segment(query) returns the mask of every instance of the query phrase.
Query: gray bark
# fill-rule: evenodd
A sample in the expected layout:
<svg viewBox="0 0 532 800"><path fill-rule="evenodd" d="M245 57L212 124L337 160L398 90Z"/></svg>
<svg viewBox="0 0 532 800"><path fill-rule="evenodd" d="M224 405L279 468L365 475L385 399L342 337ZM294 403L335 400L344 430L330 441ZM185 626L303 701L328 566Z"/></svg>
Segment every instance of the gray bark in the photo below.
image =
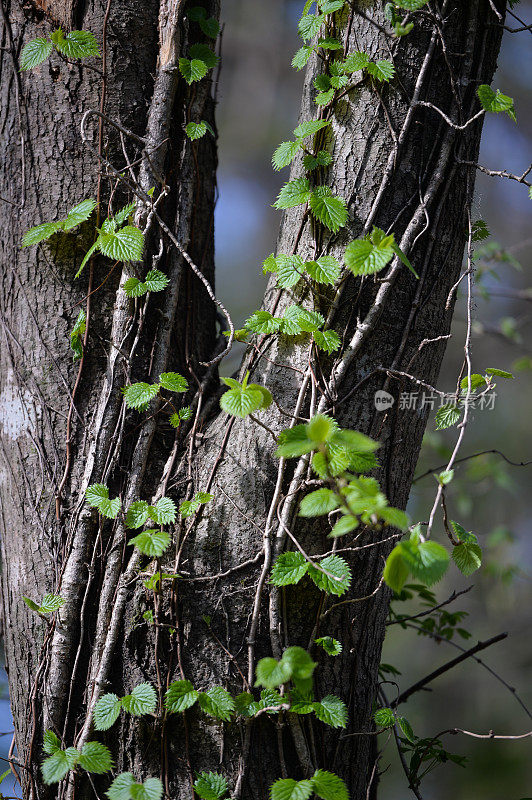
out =
<svg viewBox="0 0 532 800"><path fill-rule="evenodd" d="M349 707L349 733L369 730L389 596L386 589L320 618L331 604L306 582L281 594L266 582L270 561L287 544L278 509L311 555L332 549L325 525L300 524L295 517L297 494L278 508L297 472L296 461L279 468L270 434L249 420L229 420L219 410L214 369L203 384L194 435L174 434L162 412L141 416L124 410L118 389L131 380L150 380L169 368L184 373L194 388L206 373L201 364L218 350L215 307L166 236L160 267L173 279L167 291L135 305L118 290L120 275L116 269L92 300L90 332L72 417L71 460L56 519L56 499L65 469L66 412L77 372L68 348L68 335L88 286L88 274L74 283L81 238L20 251L19 240L30 226L61 215L82 197L95 195L98 166L92 153L83 147L78 130L84 110L99 108L100 77L86 68L52 62L18 78L10 60L8 31L5 22L2 44L0 195L16 204L0 203L2 226L2 485L2 585L5 646L18 749L25 796L45 796L38 769L43 729L51 726L68 744L93 737L86 714L103 690L123 694L146 679L163 691L168 681L185 676L199 688L222 684L235 695L257 659L327 633L343 641L343 654L333 660L317 653L316 697L337 693ZM488 0L446 3L444 34L457 88L455 96L439 40L425 20L392 47L399 79L376 94L366 81L341 99L332 117L332 165L319 177L349 202L349 223L336 237L314 230L301 208L284 215L277 252L342 257L346 244L373 224L393 231L419 272L420 281L394 262L386 281L350 279L344 283L331 324L345 341L340 360L313 355L315 372L329 396L299 391L309 357L309 344L278 341L247 353L241 369L268 387L282 407L303 416L326 406L343 426L362 431L381 441L379 478L391 504L405 508L427 415L399 409L397 401L387 415L374 411L373 394L383 386L397 398L402 387L377 369L410 367L421 380L435 383L444 351L444 340L420 348L422 341L448 334L452 312L446 298L460 273L474 176L456 165L456 157L476 162L482 119L457 132L430 108L410 108L411 97L434 103L459 124L477 113L476 86L491 82L501 35ZM171 190L162 215L209 280L213 283L213 204L216 158L209 136L192 147L182 132L189 115L213 120L209 80L189 90L170 68L197 32L183 22L181 1L161 5L161 38L173 46L161 48L158 38L159 5L122 0L110 5L106 113L156 145L171 135L159 162ZM353 800L365 800L374 761L372 737L340 734L306 717L277 724L264 716L252 725L209 723L193 710L185 716L123 721L103 738L115 753L118 770L132 770L139 778L161 774L169 797L190 797L190 774L202 770L222 770L244 798L266 797L270 784L284 773L297 778L320 766L344 777ZM130 561L123 524L101 524L82 502L86 486L99 480L128 502L168 494L178 503L200 489L216 495L193 525L179 524L173 532L175 551L167 566L183 573L159 598L159 634L143 618L150 594L127 580L139 565ZM380 10L364 2L366 15L348 14L340 31L349 52L363 49L375 58L388 57L387 39L373 22L385 23ZM390 542L347 557L355 576L347 599L364 598L377 589ZM47 20L13 1L4 7L16 47L47 29ZM37 599L54 589L68 600L50 629L21 603L22 593ZM312 82L322 66L317 59L308 65L300 119L316 118ZM105 9L98 3L76 9L83 28L101 32ZM116 131L105 125L108 159L122 166L123 157ZM264 306L277 313L292 300L269 285ZM261 417L276 433L291 422L273 407ZM95 261L92 288L106 278L110 263ZM144 269L159 250L159 235L153 232ZM214 580L193 580L225 572L255 557L254 563ZM80 780L76 797L92 797L92 789ZM152 178L145 162L141 179L147 189ZM102 189L105 204L113 181L104 179ZM292 178L302 175L302 163L294 163Z"/></svg>

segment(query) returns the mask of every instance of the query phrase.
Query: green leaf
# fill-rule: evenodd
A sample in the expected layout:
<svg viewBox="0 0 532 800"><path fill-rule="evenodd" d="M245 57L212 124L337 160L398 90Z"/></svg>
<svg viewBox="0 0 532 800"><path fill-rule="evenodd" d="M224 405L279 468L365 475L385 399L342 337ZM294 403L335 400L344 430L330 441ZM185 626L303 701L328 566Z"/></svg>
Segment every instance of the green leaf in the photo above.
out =
<svg viewBox="0 0 532 800"><path fill-rule="evenodd" d="M436 413L435 418L436 426L436 430L442 430L450 427L457 423L461 415L459 408L453 403L447 403L440 407Z"/></svg>
<svg viewBox="0 0 532 800"><path fill-rule="evenodd" d="M300 456L310 452L316 448L316 443L309 438L306 425L297 425L281 432L278 439L278 447L276 453L277 457L291 458Z"/></svg>
<svg viewBox="0 0 532 800"><path fill-rule="evenodd" d="M385 707L376 710L374 714L374 720L380 727L387 728L395 726L395 716L392 709L387 707Z"/></svg>
<svg viewBox="0 0 532 800"><path fill-rule="evenodd" d="M115 519L119 512L121 505L120 497L112 500L109 499L109 490L104 484L93 484L86 489L86 499L89 505L98 509L101 514L108 518Z"/></svg>
<svg viewBox="0 0 532 800"><path fill-rule="evenodd" d="M315 15L304 14L301 18L298 25L298 30L300 35L304 41L310 40L317 35L325 19L325 14Z"/></svg>
<svg viewBox="0 0 532 800"><path fill-rule="evenodd" d="M150 714L154 712L156 707L157 699L156 693L152 685L148 683L141 683L134 688L129 696L127 695L122 698L122 706L127 712L135 716L139 716L145 714Z"/></svg>
<svg viewBox="0 0 532 800"><path fill-rule="evenodd" d="M341 699L333 695L329 695L323 698L321 702L314 702L313 706L316 717L321 721L334 728L345 728L347 725L348 715L346 706Z"/></svg>
<svg viewBox="0 0 532 800"><path fill-rule="evenodd" d="M298 583L307 572L308 567L308 563L301 553L289 551L279 555L273 566L270 581L273 585L280 586L294 584Z"/></svg>
<svg viewBox="0 0 532 800"><path fill-rule="evenodd" d="M405 736L410 742L414 742L416 738L414 734L413 730L408 720L404 717L398 717L397 721L402 731Z"/></svg>
<svg viewBox="0 0 532 800"><path fill-rule="evenodd" d="M347 220L347 207L343 199L333 195L330 188L326 186L320 186L313 189L310 199L310 207L314 217L334 233L344 226Z"/></svg>
<svg viewBox="0 0 532 800"><path fill-rule="evenodd" d="M319 0L318 4L322 12L326 14L332 14L342 9L345 4L345 0Z"/></svg>
<svg viewBox="0 0 532 800"><path fill-rule="evenodd" d="M409 525L409 520L407 514L401 510L390 506L386 506L379 511L380 516L384 522L403 531L407 530Z"/></svg>
<svg viewBox="0 0 532 800"><path fill-rule="evenodd" d="M514 379L515 376L511 373L500 369L494 368L486 368L485 373L488 375L499 377L507 379Z"/></svg>
<svg viewBox="0 0 532 800"><path fill-rule="evenodd" d="M335 92L335 88L330 88L329 90L320 92L316 95L315 99L315 103L320 106L325 106L329 104L333 100Z"/></svg>
<svg viewBox="0 0 532 800"><path fill-rule="evenodd" d="M223 394L220 399L220 407L227 413L233 416L244 418L250 414L262 408L264 403L264 396L259 388L254 388L254 385L247 386L241 385L236 386Z"/></svg>
<svg viewBox="0 0 532 800"><path fill-rule="evenodd" d="M482 387L486 385L486 380L482 375L478 374L471 374L469 377L467 376L462 379L460 383L461 388L465 390L470 386L470 391L474 391L478 388Z"/></svg>
<svg viewBox="0 0 532 800"><path fill-rule="evenodd" d="M166 550L169 546L171 540L169 534L164 531L156 530L147 530L130 539L129 544L133 545L142 553L150 557L160 557Z"/></svg>
<svg viewBox="0 0 532 800"><path fill-rule="evenodd" d="M306 426L306 432L308 436L313 442L320 443L324 443L330 440L336 429L336 424L332 418L324 414L319 413L312 418Z"/></svg>
<svg viewBox="0 0 532 800"><path fill-rule="evenodd" d="M277 209L288 209L307 202L310 200L311 194L310 185L308 180L304 178L300 178L289 182L282 187L277 199L272 206Z"/></svg>
<svg viewBox="0 0 532 800"><path fill-rule="evenodd" d="M287 141L280 144L274 152L272 158L272 163L274 170L278 171L291 163L301 148L301 141Z"/></svg>
<svg viewBox="0 0 532 800"><path fill-rule="evenodd" d="M198 59L205 63L208 69L214 68L218 63L220 59L213 51L213 50L204 44L195 44L190 47L189 53L193 60Z"/></svg>
<svg viewBox="0 0 532 800"><path fill-rule="evenodd" d="M340 347L341 341L339 335L334 330L330 329L329 330L323 331L315 330L312 334L314 342L320 349L325 351L330 355Z"/></svg>
<svg viewBox="0 0 532 800"><path fill-rule="evenodd" d="M52 755L60 750L61 750L61 743L59 739L55 733L50 730L46 730L44 734L43 741L43 748L44 752L48 755Z"/></svg>
<svg viewBox="0 0 532 800"><path fill-rule="evenodd" d="M199 692L195 690L191 682L187 680L179 680L171 683L165 695L165 707L171 713L175 713L182 712L194 705L199 696Z"/></svg>
<svg viewBox="0 0 532 800"><path fill-rule="evenodd" d="M403 557L403 552L400 545L396 545L387 558L383 574L383 578L385 582L396 594L400 593L409 576L410 572L409 568Z"/></svg>
<svg viewBox="0 0 532 800"><path fill-rule="evenodd" d="M339 500L332 490L326 488L322 488L314 491L304 497L300 504L299 516L306 517L313 517L325 515L336 509L340 504Z"/></svg>
<svg viewBox="0 0 532 800"><path fill-rule="evenodd" d="M32 246L50 238L54 234L62 229L61 221L58 222L44 223L28 230L23 236L21 245L24 247Z"/></svg>
<svg viewBox="0 0 532 800"><path fill-rule="evenodd" d="M235 709L235 704L233 699L229 693L221 687L216 686L211 688L205 692L200 692L198 696L198 702L203 711L209 715L218 719L226 721L230 721L231 715Z"/></svg>
<svg viewBox="0 0 532 800"><path fill-rule="evenodd" d="M40 608L39 604L34 601L30 598L26 596L22 596L22 598L24 602L32 611L39 612L39 608Z"/></svg>
<svg viewBox="0 0 532 800"><path fill-rule="evenodd" d="M199 59L194 59L190 60L185 58L179 58L179 70L184 79L190 85L194 82L200 81L207 74L208 70L206 63Z"/></svg>
<svg viewBox="0 0 532 800"><path fill-rule="evenodd" d="M292 671L290 665L282 660L280 661L270 657L266 657L259 660L256 666L256 677L255 686L262 686L268 689L273 689L289 681L292 676Z"/></svg>
<svg viewBox="0 0 532 800"><path fill-rule="evenodd" d="M343 49L343 45L341 43L337 38L331 37L326 37L318 40L318 47L327 50L339 50Z"/></svg>
<svg viewBox="0 0 532 800"><path fill-rule="evenodd" d="M186 379L181 375L175 372L170 372L166 373L162 373L159 377L159 381L161 386L171 392L182 393L187 391L189 387Z"/></svg>
<svg viewBox="0 0 532 800"><path fill-rule="evenodd" d="M394 0L394 4L400 8L411 11L416 11L420 9L428 3L428 0Z"/></svg>
<svg viewBox="0 0 532 800"><path fill-rule="evenodd" d="M70 334L70 346L74 354L73 359L75 361L80 359L83 355L83 338L86 328L86 315L84 310L82 308L79 313L74 326Z"/></svg>
<svg viewBox="0 0 532 800"><path fill-rule="evenodd" d="M303 160L304 167L306 171L311 171L320 166L327 166L332 163L332 157L330 153L324 150L320 150L315 155L305 154Z"/></svg>
<svg viewBox="0 0 532 800"><path fill-rule="evenodd" d="M95 729L100 731L107 730L111 727L118 718L122 705L120 700L114 693L109 693L102 696L98 701L94 710L94 723Z"/></svg>
<svg viewBox="0 0 532 800"><path fill-rule="evenodd" d="M327 771L319 769L315 773L312 779L315 794L323 800L349 800L348 792L344 782L336 775Z"/></svg>
<svg viewBox="0 0 532 800"><path fill-rule="evenodd" d="M109 800L132 800L131 790L132 786L136 785L134 777L132 773L126 772L120 774L114 779L106 793Z"/></svg>
<svg viewBox="0 0 532 800"><path fill-rule="evenodd" d="M53 37L54 43L58 51L70 58L81 58L95 56L100 56L99 48L96 40L93 34L88 31L71 31L65 37L61 32L61 36Z"/></svg>
<svg viewBox="0 0 532 800"><path fill-rule="evenodd" d="M280 663L286 666L290 671L292 679L296 681L308 681L312 676L317 665L312 659L308 652L302 648L297 646L293 646L285 649Z"/></svg>
<svg viewBox="0 0 532 800"><path fill-rule="evenodd" d="M130 506L126 514L126 528L135 529L143 526L147 521L149 514L149 504L145 501L134 501Z"/></svg>
<svg viewBox="0 0 532 800"><path fill-rule="evenodd" d="M305 45L300 48L295 54L293 58L291 63L293 67L299 71L305 67L313 51L313 48Z"/></svg>
<svg viewBox="0 0 532 800"><path fill-rule="evenodd" d="M185 131L188 138L192 140L196 140L203 137L207 131L207 124L203 121L198 122L200 123L191 122L186 125Z"/></svg>
<svg viewBox="0 0 532 800"><path fill-rule="evenodd" d="M202 31L205 35L212 39L216 39L219 33L220 29L219 22L213 17L211 17L206 19L200 20L199 24Z"/></svg>
<svg viewBox="0 0 532 800"><path fill-rule="evenodd" d="M449 554L442 546L436 542L430 541L420 542L417 545L413 540L399 544L403 552L403 556L413 577L430 587L441 579L447 570L449 563Z"/></svg>
<svg viewBox="0 0 532 800"><path fill-rule="evenodd" d="M479 545L473 542L465 542L457 546L453 547L452 556L453 560L460 571L466 576L470 575L480 568L482 561L482 551Z"/></svg>
<svg viewBox="0 0 532 800"><path fill-rule="evenodd" d="M147 273L145 281L145 285L148 291L152 292L156 292L164 290L169 283L168 277L158 270L151 270Z"/></svg>
<svg viewBox="0 0 532 800"><path fill-rule="evenodd" d="M319 589L329 594L333 594L337 596L341 596L346 592L350 585L352 576L350 568L344 559L336 555L330 555L320 561L319 564L320 569L309 565L308 575L311 578Z"/></svg>
<svg viewBox="0 0 532 800"><path fill-rule="evenodd" d="M332 637L328 636L324 636L314 640L315 643L322 647L325 652L329 655L333 657L339 655L342 651L342 645L339 641Z"/></svg>
<svg viewBox="0 0 532 800"><path fill-rule="evenodd" d="M280 327L280 320L272 316L272 313L262 310L257 310L254 314L245 321L245 327L254 333L268 335L279 331Z"/></svg>
<svg viewBox="0 0 532 800"><path fill-rule="evenodd" d="M333 538L345 535L350 532L358 528L359 523L356 517L350 515L346 515L339 518L333 527L329 535L329 536Z"/></svg>
<svg viewBox="0 0 532 800"><path fill-rule="evenodd" d="M275 258L276 269L274 270L277 276L278 284L281 288L289 288L297 284L301 277L304 270L304 264L302 258L297 255L285 255L281 254Z"/></svg>
<svg viewBox="0 0 532 800"><path fill-rule="evenodd" d="M369 238L355 240L348 244L345 253L345 263L354 275L364 275L373 274L381 270L387 265L394 255L393 242L393 237L387 237L375 245Z"/></svg>
<svg viewBox="0 0 532 800"><path fill-rule="evenodd" d="M334 285L340 276L341 268L339 263L333 256L322 256L315 261L310 261L305 263L305 270L313 279L322 284Z"/></svg>
<svg viewBox="0 0 532 800"><path fill-rule="evenodd" d="M158 500L154 506L149 506L149 516L157 525L166 525L175 522L177 511L175 503L169 498L163 497Z"/></svg>
<svg viewBox="0 0 532 800"><path fill-rule="evenodd" d="M360 71L368 67L370 61L369 57L366 53L358 51L349 55L348 55L341 65L343 72L349 74Z"/></svg>
<svg viewBox="0 0 532 800"><path fill-rule="evenodd" d="M95 240L97 241L91 246L85 255L75 276L75 279L77 279L83 270L85 265L86 265L93 254L98 248L99 244L99 240Z"/></svg>
<svg viewBox="0 0 532 800"><path fill-rule="evenodd" d="M300 123L293 131L295 138L302 139L314 135L324 128L330 125L330 121L326 120L311 120Z"/></svg>
<svg viewBox="0 0 532 800"><path fill-rule="evenodd" d="M513 98L503 94L497 89L495 93L488 85L483 84L478 87L477 92L481 105L486 111L494 113L504 112L516 123L516 118Z"/></svg>
<svg viewBox="0 0 532 800"><path fill-rule="evenodd" d="M159 384L150 384L143 382L139 382L130 385L122 390L124 395L125 403L128 408L143 410L159 392Z"/></svg>
<svg viewBox="0 0 532 800"><path fill-rule="evenodd" d="M142 260L144 248L144 235L136 226L127 225L117 231L110 233L100 233L97 241L98 247L103 255L111 259L119 261L129 261L133 262Z"/></svg>
<svg viewBox="0 0 532 800"><path fill-rule="evenodd" d="M110 752L107 747L99 742L87 742L82 748L79 758L79 765L85 770L90 773L103 774L111 770L114 765Z"/></svg>
<svg viewBox="0 0 532 800"><path fill-rule="evenodd" d="M194 783L194 789L197 795L204 800L220 800L228 791L228 786L225 777L217 773L211 772L201 772L198 778Z"/></svg>
<svg viewBox="0 0 532 800"><path fill-rule="evenodd" d="M45 594L38 609L39 613L44 614L49 614L54 612L64 605L65 601L61 596L51 593L47 593L49 594Z"/></svg>
<svg viewBox="0 0 532 800"><path fill-rule="evenodd" d="M69 771L71 768L70 763L64 751L58 750L52 755L44 760L41 767L43 780L46 785L48 785L59 782Z"/></svg>
<svg viewBox="0 0 532 800"><path fill-rule="evenodd" d="M38 37L26 43L21 52L20 59L20 72L25 71L36 67L49 57L53 49L52 43L44 37Z"/></svg>
<svg viewBox="0 0 532 800"><path fill-rule="evenodd" d="M394 66L390 61L384 60L379 60L375 62L369 62L367 69L368 73L378 80L388 82L394 77L395 70Z"/></svg>
<svg viewBox="0 0 532 800"><path fill-rule="evenodd" d="M61 227L63 231L67 232L84 222L90 217L96 206L96 202L91 198L84 200L72 208L68 213L66 218L61 223Z"/></svg>
<svg viewBox="0 0 532 800"><path fill-rule="evenodd" d="M275 781L272 785L270 791L271 800L307 800L312 795L313 789L313 782L309 780L296 781L292 779L287 778Z"/></svg>

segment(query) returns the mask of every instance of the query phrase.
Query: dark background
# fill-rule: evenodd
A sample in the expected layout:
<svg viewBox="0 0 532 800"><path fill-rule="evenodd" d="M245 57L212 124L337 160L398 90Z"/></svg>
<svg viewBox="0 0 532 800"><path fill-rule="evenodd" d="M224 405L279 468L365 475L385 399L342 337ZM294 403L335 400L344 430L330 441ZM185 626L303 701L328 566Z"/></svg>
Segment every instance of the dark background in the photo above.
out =
<svg viewBox="0 0 532 800"><path fill-rule="evenodd" d="M228 306L237 327L259 305L265 284L260 262L274 249L280 214L270 207L287 173L271 170L271 154L280 141L289 138L297 120L303 76L289 66L299 42L296 31L302 0L223 0L223 65L218 86L219 170L219 199L216 212L217 294ZM483 660L517 690L522 700L532 707L532 690L529 677L532 664L530 599L532 467L511 467L495 454L471 460L459 467L448 493L451 516L476 533L484 549L485 567L467 580L454 569L436 589L438 602L474 582L475 588L450 608L470 613L463 625L473 636L465 646L507 630L510 638L482 654ZM516 381L499 381L494 410L475 412L466 435L462 456L497 447L517 463L532 458L531 402L532 359L530 314L532 287L522 299L512 295L528 288L532 250L531 203L525 186L478 174L473 219L484 218L492 233L492 240L517 261L478 259L481 275L475 288L474 372L493 366L515 372ZM452 725L477 732L521 733L532 729L532 722L513 695L482 667L470 661L435 681L430 692L418 693L403 710L419 736L429 737ZM480 742L458 735L444 741L451 751L470 756L468 768L441 766L426 779L423 791L424 800L518 800L532 794L531 739L516 742ZM518 126L504 115L487 115L480 164L521 174L532 160L532 37L526 32L505 35L494 85L515 98ZM402 690L458 653L452 647L391 627L382 659L403 671L398 680ZM437 388L452 392L463 358L465 307L460 295L451 339ZM382 777L380 800L406 800L413 796L407 787L392 744L388 745L381 761ZM444 463L457 435L456 429L437 433L431 419L417 473ZM430 476L414 484L409 509L412 519L426 519L435 494L435 480ZM0 707L0 734L12 729L5 680ZM523 0L514 10L530 24L532 20L532 2ZM5 756L12 736L0 737L0 755ZM223 371L228 374L238 365L237 351ZM445 544L439 522L433 534Z"/></svg>

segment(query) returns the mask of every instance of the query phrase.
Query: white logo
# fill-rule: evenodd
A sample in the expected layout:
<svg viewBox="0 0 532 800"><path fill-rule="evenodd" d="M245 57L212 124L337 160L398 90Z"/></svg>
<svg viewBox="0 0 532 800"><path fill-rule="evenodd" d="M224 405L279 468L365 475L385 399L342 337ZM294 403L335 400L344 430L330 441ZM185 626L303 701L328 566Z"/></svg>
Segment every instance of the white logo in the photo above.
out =
<svg viewBox="0 0 532 800"><path fill-rule="evenodd" d="M374 400L375 408L379 411L383 411L390 407L394 404L394 397L386 391L382 390L378 390L374 396Z"/></svg>

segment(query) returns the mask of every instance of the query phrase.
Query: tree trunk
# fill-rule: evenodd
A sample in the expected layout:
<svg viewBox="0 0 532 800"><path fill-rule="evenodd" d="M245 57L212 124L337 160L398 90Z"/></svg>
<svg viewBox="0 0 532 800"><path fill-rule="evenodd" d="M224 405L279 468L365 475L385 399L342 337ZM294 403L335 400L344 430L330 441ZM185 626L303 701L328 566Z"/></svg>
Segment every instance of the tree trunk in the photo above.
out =
<svg viewBox="0 0 532 800"><path fill-rule="evenodd" d="M24 797L65 796L73 787L44 789L39 771L43 730L51 728L69 745L97 738L109 744L120 771L132 771L138 779L160 774L169 797L190 797L190 780L196 770L222 771L240 796L266 798L272 781L286 774L299 779L320 766L345 778L352 800L365 800L374 764L373 737L347 735L370 730L389 593L379 582L391 542L344 555L354 573L347 603L337 607L307 582L280 591L267 582L271 563L287 544L287 526L312 556L332 549L328 524L298 523L295 512L308 473L297 461L278 461L271 433L250 420L235 420L220 412L216 366L204 365L225 347L216 327L216 307L184 258L154 223L150 230L143 272L155 265L171 278L167 290L133 301L118 287L129 274L96 257L77 282L72 278L90 241L87 225L78 237L56 237L39 249L18 247L23 233L34 224L60 217L82 198L99 195L102 220L117 180L82 142L79 125L85 111L99 109L148 142L149 162L129 136L124 140L130 162L142 157L138 179L144 193L164 177L170 191L160 210L163 219L213 286L213 218L216 156L210 135L192 144L183 133L188 120L213 119L212 79L188 86L177 77L176 61L194 41L206 42L198 27L185 21L182 0L116 0L108 5L47 3L47 16L32 4L3 0L0 173L2 237L2 429L2 583L5 650ZM398 79L378 91L366 80L339 100L330 114L332 165L318 177L348 202L349 220L337 236L315 227L302 207L284 214L277 252L299 254L306 260L330 253L342 261L346 244L374 226L392 230L420 276L419 281L396 259L383 280L350 278L333 294L318 299L342 339L339 357L325 357L308 343L269 338L248 350L240 372L268 387L287 417L274 405L259 418L276 433L292 424L290 414L307 418L318 410L333 413L339 424L380 440L378 479L391 504L405 508L427 415L399 408L402 386L381 368L407 371L435 385L453 312L448 296L461 271L474 178L456 159L476 161L483 118L458 131L434 110L414 103L430 101L461 126L479 110L475 88L493 78L501 31L488 0L444 1L441 17L417 16L415 29L401 40L386 37L380 4L359 3L343 17L339 34L348 53L363 49L373 58L386 58L390 41ZM235 695L253 683L256 660L296 644L308 649L317 635L335 635L344 649L334 660L316 652L316 696L340 695L350 710L347 730L332 730L307 717L210 724L198 711L148 720L127 716L106 736L90 731L94 703L105 690L123 695L147 680L163 693L169 681L186 677L199 689L221 684ZM216 496L196 517L174 526L172 554L163 568L181 574L156 597L155 626L142 615L153 607L152 595L135 576L143 565L127 547L124 523L100 519L83 501L88 484L105 483L126 509L132 500L171 496L177 504L201 489ZM105 29L106 81L93 69L52 60L20 76L16 60L22 44L68 18L100 38ZM189 379L193 421L175 432L161 406L141 414L125 410L120 389L131 381L152 381L169 369L179 371ZM95 117L87 123L98 149L98 124L103 125L102 155L121 171L126 165L117 129ZM54 590L67 601L53 622L47 623L23 605L22 594L37 600ZM90 319L82 363L72 361L68 335L83 304ZM323 67L315 57L307 68L300 120L316 119L313 80ZM279 314L294 298L269 285L263 306ZM373 394L384 387L397 401L386 413L375 410ZM77 778L76 797L93 797L92 786ZM218 17L218 0L208 0L207 13ZM302 161L295 159L291 178L303 175ZM374 531L357 540L357 545L375 542ZM103 793L110 783L105 776L96 783ZM114 208L129 198L119 189ZM296 301L310 302L302 289Z"/></svg>

